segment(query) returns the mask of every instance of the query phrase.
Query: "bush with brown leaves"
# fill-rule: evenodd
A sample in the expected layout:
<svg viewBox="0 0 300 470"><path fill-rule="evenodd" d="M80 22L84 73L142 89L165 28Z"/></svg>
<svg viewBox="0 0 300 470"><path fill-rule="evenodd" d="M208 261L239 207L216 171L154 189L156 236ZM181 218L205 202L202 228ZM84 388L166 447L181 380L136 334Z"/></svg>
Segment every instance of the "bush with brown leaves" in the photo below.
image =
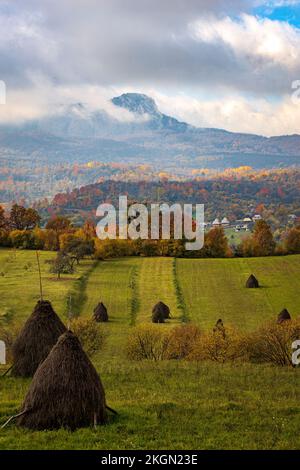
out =
<svg viewBox="0 0 300 470"><path fill-rule="evenodd" d="M292 365L292 350L291 346L293 341L300 339L300 319L295 320L288 320L280 324L274 323L269 323L261 327L253 333L248 335L247 342L247 346L249 354L249 358L251 362L260 363L269 363L280 366L288 366Z"/></svg>
<svg viewBox="0 0 300 470"><path fill-rule="evenodd" d="M239 360L246 360L247 354L246 341L244 335L243 335L233 328L227 326L224 332L219 330L211 332L205 333L199 337L195 343L194 347L187 359L197 361L210 361L222 363Z"/></svg>

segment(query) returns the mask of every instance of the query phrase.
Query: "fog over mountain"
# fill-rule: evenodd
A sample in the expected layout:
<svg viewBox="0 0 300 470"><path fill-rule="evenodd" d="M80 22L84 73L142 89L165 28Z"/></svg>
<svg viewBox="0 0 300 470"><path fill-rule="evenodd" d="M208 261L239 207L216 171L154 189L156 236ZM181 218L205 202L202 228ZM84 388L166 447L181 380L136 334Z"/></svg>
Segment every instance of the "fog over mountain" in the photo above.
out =
<svg viewBox="0 0 300 470"><path fill-rule="evenodd" d="M61 106L51 116L16 125L1 125L0 130L0 147L1 155L17 161L21 158L52 162L82 162L92 160L118 162L152 163L165 168L179 167L202 167L223 169L227 167L246 165L258 168L296 165L300 163L300 135L282 136L268 138L251 134L232 133L225 130L209 128L198 128L176 119L161 112L152 98L143 94L133 93L126 93L112 99L110 104L112 111L92 109L83 103Z"/></svg>

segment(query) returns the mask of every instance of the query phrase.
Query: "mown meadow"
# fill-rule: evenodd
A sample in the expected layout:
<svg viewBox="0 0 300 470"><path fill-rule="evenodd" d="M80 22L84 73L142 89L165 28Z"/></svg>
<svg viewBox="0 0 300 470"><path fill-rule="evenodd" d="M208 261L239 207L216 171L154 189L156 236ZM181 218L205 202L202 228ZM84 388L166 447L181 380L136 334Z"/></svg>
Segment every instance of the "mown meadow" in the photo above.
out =
<svg viewBox="0 0 300 470"><path fill-rule="evenodd" d="M264 448L277 449L300 448L300 382L299 369L283 368L265 365L198 363L182 361L135 362L126 359L125 348L128 336L133 326L151 322L151 308L160 299L171 308L172 319L159 327L169 329L187 320L197 324L204 330L212 328L218 318L241 329L251 330L268 319L275 319L282 308L287 307L294 318L300 315L300 256L241 259L220 259L126 258L103 261L82 260L73 275L63 275L59 282L49 273L48 261L54 253L40 252L44 297L51 300L57 312L66 323L70 306L73 313L84 318L90 318L97 303L102 300L108 308L110 321L98 327L105 329L106 339L105 347L92 358L106 389L107 403L120 413L108 425L94 429L81 429L72 433L66 430L38 432L25 431L12 424L0 431L0 449L260 449ZM0 250L0 322L22 324L30 314L40 295L35 252L24 251ZM19 409L31 380L6 377L0 378L0 424ZM251 272L261 281L262 289L248 291L243 285ZM7 368L0 365L1 372Z"/></svg>

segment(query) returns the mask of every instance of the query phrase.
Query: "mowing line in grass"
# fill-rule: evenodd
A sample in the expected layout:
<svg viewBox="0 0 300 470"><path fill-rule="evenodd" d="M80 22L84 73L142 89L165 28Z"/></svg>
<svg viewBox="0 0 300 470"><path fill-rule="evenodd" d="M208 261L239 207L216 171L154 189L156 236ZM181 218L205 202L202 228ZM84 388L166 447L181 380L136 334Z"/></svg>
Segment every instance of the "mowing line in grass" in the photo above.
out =
<svg viewBox="0 0 300 470"><path fill-rule="evenodd" d="M136 319L140 304L139 291L139 284L138 282L139 270L138 266L134 266L131 272L129 280L129 286L131 290L131 313L130 326L134 326L136 322Z"/></svg>
<svg viewBox="0 0 300 470"><path fill-rule="evenodd" d="M173 279L177 301L177 306L179 310L180 310L182 314L181 317L181 321L184 322L188 322L189 318L187 309L183 293L180 284L178 277L177 268L177 260L175 257L173 260Z"/></svg>
<svg viewBox="0 0 300 470"><path fill-rule="evenodd" d="M69 312L76 317L79 316L87 299L87 294L86 290L87 288L88 280L93 271L96 267L100 261L94 261L91 265L89 269L77 280L75 282L72 289L67 293L67 298L65 315L68 316Z"/></svg>
<svg viewBox="0 0 300 470"><path fill-rule="evenodd" d="M132 322L132 313L133 297L137 297L137 292L132 286L131 282L137 275L137 270L139 262L139 258L128 258L104 261L97 264L88 279L86 290L87 299L81 310L81 316L92 318L94 308L101 302L107 307L109 319L108 323L100 325L107 331L107 338L105 350L99 354L103 357L119 357L124 356L124 347L127 339L128 331ZM137 281L134 280L134 287Z"/></svg>

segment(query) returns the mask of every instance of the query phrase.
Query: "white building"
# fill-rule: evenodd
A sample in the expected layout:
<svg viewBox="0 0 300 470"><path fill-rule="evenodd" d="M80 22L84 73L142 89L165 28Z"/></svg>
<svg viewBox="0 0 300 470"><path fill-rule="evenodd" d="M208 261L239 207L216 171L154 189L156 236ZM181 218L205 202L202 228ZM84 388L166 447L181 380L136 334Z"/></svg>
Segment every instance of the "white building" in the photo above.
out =
<svg viewBox="0 0 300 470"><path fill-rule="evenodd" d="M215 226L220 226L221 224L220 220L218 219L220 218L216 218L212 223L212 224L215 228Z"/></svg>
<svg viewBox="0 0 300 470"><path fill-rule="evenodd" d="M224 226L228 226L230 223L228 219L226 218L228 217L224 217L221 222L222 225Z"/></svg>

